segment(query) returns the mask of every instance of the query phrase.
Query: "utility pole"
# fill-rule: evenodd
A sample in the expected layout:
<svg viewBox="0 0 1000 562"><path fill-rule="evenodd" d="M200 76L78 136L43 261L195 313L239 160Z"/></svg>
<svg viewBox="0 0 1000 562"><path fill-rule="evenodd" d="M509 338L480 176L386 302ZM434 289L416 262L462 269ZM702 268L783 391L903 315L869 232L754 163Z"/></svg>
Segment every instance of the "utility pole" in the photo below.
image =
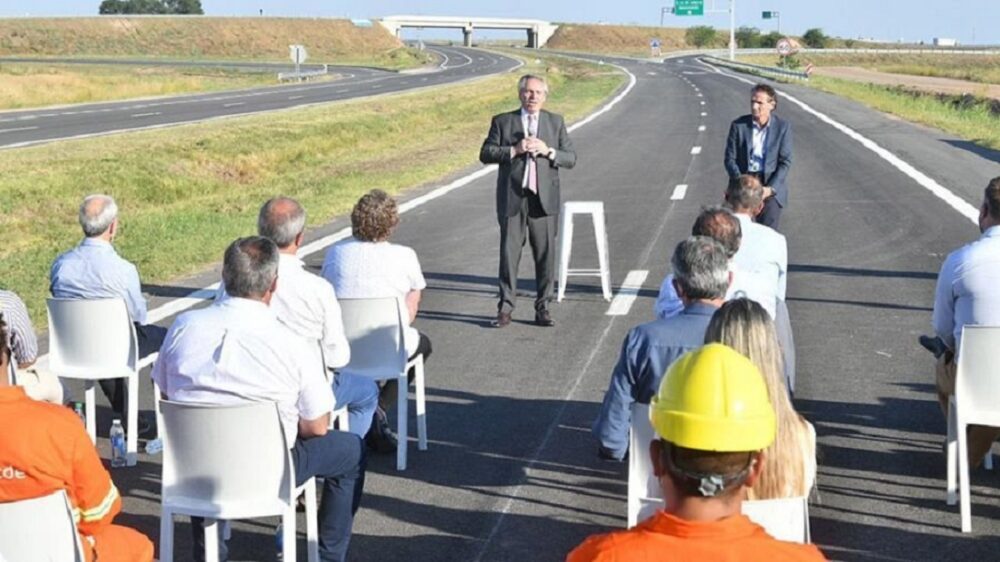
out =
<svg viewBox="0 0 1000 562"><path fill-rule="evenodd" d="M664 24L664 15L670 13L671 15L674 11L674 7L662 7L660 13L660 27L662 28Z"/></svg>
<svg viewBox="0 0 1000 562"><path fill-rule="evenodd" d="M730 11L730 31L729 54L730 61L735 61L735 51L736 47L735 32L735 0L730 0L729 13Z"/></svg>

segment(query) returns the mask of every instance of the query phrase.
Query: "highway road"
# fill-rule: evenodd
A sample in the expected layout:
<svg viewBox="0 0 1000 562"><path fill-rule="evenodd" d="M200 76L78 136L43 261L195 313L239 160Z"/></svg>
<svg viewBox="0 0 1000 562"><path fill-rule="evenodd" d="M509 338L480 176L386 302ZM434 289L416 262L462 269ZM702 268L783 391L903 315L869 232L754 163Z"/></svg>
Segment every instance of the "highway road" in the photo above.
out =
<svg viewBox="0 0 1000 562"><path fill-rule="evenodd" d="M635 78L635 85L612 109L572 132L580 164L562 177L566 200L603 200L607 210L613 282L617 289L627 276L644 279L632 307L617 315L601 297L597 279L572 281L565 301L554 308L555 329L531 326L529 265L521 271L523 295L513 325L501 331L488 326L495 311L498 232L493 207L494 174L487 172L445 193L434 186L413 190L402 198L410 204L393 241L415 247L429 283L416 324L433 338L435 351L427 364L429 451L419 452L412 443L408 471L396 472L393 456L371 456L363 506L356 517L351 561L558 561L587 535L625 525L626 465L598 460L590 428L627 329L652 318L652 306L674 245L686 235L701 206L720 203L726 176L721 161L729 120L749 110L748 78L719 71L689 57L660 64L619 61ZM917 335L928 332L936 274L945 253L979 235L967 213L978 205L985 182L997 175L1000 154L799 85L776 85L782 94L777 111L794 124L795 145L790 202L782 220L790 255L788 297L798 356L797 408L816 426L819 438L819 484L811 509L813 539L832 560L978 560L994 556L1000 531L998 474L981 470L973 473L973 534L960 535L958 508L945 505L944 421L934 397L931 357L916 344ZM158 535L159 458L142 456L137 467L113 472L126 500L122 521ZM233 560L272 560L274 521L236 522L230 551ZM218 279L218 270L168 286L146 286L154 308ZM574 242L574 267L596 262L589 226L580 224ZM349 223L345 217L310 231L310 240L340 234ZM317 271L324 253L315 251L306 262ZM185 552L187 530L178 528L178 552ZM470 161L467 173L482 169Z"/></svg>
<svg viewBox="0 0 1000 562"><path fill-rule="evenodd" d="M511 70L521 63L513 59L499 54L456 47L433 46L429 49L442 56L439 68L425 72L400 73L363 67L335 67L330 70L340 76L336 80L201 94L43 108L28 110L0 112L0 149L26 146L71 138L88 137L290 108L438 85ZM254 62L250 67L259 69L263 66ZM137 61L117 61L131 65Z"/></svg>

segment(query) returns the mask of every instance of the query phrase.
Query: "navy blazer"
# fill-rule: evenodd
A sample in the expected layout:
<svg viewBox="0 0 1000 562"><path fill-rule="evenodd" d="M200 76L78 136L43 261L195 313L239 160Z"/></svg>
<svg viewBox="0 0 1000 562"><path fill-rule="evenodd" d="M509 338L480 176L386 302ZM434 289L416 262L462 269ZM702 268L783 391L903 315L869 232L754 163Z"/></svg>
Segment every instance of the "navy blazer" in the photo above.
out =
<svg viewBox="0 0 1000 562"><path fill-rule="evenodd" d="M779 205L783 207L787 205L788 191L786 178L792 162L792 132L790 124L772 113L769 121L764 153L763 184L773 189ZM752 147L752 132L753 124L751 115L744 115L731 123L726 144L724 162L727 173L731 179L736 179L742 174L747 173Z"/></svg>

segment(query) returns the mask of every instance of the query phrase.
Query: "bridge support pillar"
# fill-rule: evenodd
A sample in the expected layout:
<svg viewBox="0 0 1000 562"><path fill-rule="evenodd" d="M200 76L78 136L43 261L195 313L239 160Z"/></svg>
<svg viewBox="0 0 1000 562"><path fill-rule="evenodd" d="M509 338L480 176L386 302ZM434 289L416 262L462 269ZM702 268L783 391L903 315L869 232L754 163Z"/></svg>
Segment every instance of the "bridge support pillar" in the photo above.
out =
<svg viewBox="0 0 1000 562"><path fill-rule="evenodd" d="M465 47L472 47L472 39L473 29L471 26L463 28L464 41L463 43Z"/></svg>
<svg viewBox="0 0 1000 562"><path fill-rule="evenodd" d="M538 31L534 29L527 29L527 47L531 49L538 49L540 46L538 41L539 35Z"/></svg>

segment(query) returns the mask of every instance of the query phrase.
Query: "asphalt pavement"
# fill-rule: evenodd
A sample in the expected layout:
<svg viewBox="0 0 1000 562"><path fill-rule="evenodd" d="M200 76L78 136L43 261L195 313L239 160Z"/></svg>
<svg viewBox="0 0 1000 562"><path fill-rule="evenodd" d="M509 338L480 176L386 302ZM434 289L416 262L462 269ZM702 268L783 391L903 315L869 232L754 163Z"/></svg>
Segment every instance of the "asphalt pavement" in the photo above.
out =
<svg viewBox="0 0 1000 562"><path fill-rule="evenodd" d="M626 466L598 460L590 428L627 329L652 318L652 306L674 245L686 236L701 206L720 203L726 179L721 158L729 121L749 110L748 78L720 72L689 57L660 64L620 61L636 78L636 85L614 108L572 133L580 161L575 169L561 173L564 200L602 200L606 208L613 283L617 289L630 271L649 272L634 304L626 315L609 315L597 278L571 280L565 300L553 308L556 328L532 326L533 275L527 262L521 270L521 297L511 326L500 331L488 326L496 310L497 232L492 173L406 212L394 240L417 250L428 284L416 325L434 341L434 353L427 365L429 450L418 452L412 442L407 471L396 472L393 456L371 456L363 504L355 521L351 561L444 560L452 561L559 560L588 535L625 526ZM935 276L945 253L979 235L973 223L872 149L873 142L975 207L987 180L997 175L1000 155L928 128L913 125L804 86L778 85L779 91L791 95L827 120L782 97L776 111L793 123L795 138L790 201L781 221L789 243L788 299L798 356L796 407L817 427L819 446L818 489L811 505L812 538L834 561L990 559L1000 542L999 475L979 469L973 475L973 534L959 534L958 508L945 504L944 421L934 397L931 356L917 345L916 336L929 330ZM142 456L137 467L112 472L127 500L121 521L158 536L159 458ZM232 560L273 560L275 521L236 522L231 547ZM155 306L218 279L217 270L167 286L146 287ZM593 234L578 217L573 253L574 268L596 263ZM348 226L343 217L308 233L313 240ZM186 529L177 529L177 553L186 552ZM870 141L867 145L833 126L831 119ZM411 200L436 188L415 189L401 199ZM306 259L318 272L322 251Z"/></svg>

